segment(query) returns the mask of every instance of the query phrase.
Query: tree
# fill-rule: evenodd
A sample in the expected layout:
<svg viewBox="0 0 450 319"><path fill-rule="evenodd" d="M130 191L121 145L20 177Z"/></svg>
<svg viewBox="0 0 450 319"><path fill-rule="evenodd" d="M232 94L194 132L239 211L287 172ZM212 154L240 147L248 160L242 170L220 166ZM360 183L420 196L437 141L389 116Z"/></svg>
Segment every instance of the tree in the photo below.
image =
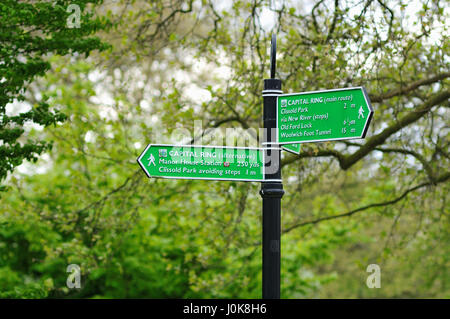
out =
<svg viewBox="0 0 450 319"><path fill-rule="evenodd" d="M43 96L31 109L16 115L10 115L7 111L8 104L14 102L25 101L25 92L30 83L38 77L44 75L51 67L46 57L52 54L64 55L69 54L83 54L87 57L92 50L105 50L108 46L98 38L90 36L100 29L104 29L107 25L107 20L96 17L89 5L99 5L102 0L69 0L47 1L27 1L5 0L0 5L0 71L1 75L0 92L0 181L4 178L26 159L36 161L39 154L50 148L51 144L42 140L29 140L24 135L24 122L32 123L44 126L55 125L65 120L66 116L56 108L52 108L47 102L47 97ZM72 24L72 20L79 21L79 24Z"/></svg>
<svg viewBox="0 0 450 319"><path fill-rule="evenodd" d="M179 125L193 130L195 120L202 120L205 137L211 135L209 128L236 127L244 134L247 129L261 126L262 98L262 79L268 76L268 49L272 27L260 18L274 12L278 37L278 73L286 93L364 85L369 93L376 113L365 140L303 144L300 156L284 155L282 172L286 193L282 202L282 297L448 297L448 163L448 34L442 2L424 2L418 8L403 1L313 1L309 6L281 0L275 8L263 1L234 1L225 7L222 1L121 1L114 4L121 28L101 36L116 47L110 54L93 56L90 61L55 58L54 66L34 91L49 96L49 104L71 114L71 121L43 132L31 131L30 136L44 135L55 147L39 164L51 167L41 174L12 174L10 197L1 201L0 240L9 244L0 246L0 280L8 297L17 285L28 291L30 280L48 296L109 297L260 297L261 270L259 185L253 183L148 180L134 162L147 142L169 142L170 135ZM79 263L85 280L80 291L67 290L65 267L70 263ZM374 263L381 267L381 289L366 288L367 265Z"/></svg>

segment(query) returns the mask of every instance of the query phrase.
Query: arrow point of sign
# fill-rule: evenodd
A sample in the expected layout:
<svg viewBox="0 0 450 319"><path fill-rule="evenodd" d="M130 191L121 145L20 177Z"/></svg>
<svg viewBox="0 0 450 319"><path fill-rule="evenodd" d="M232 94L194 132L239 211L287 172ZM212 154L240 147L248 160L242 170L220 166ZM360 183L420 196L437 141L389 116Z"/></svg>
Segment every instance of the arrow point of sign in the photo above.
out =
<svg viewBox="0 0 450 319"><path fill-rule="evenodd" d="M366 101L366 104L369 112L368 113L366 123L361 138L365 138L367 132L371 122L374 112L374 110L371 104L371 102L368 94L365 88L366 87L361 86L361 89Z"/></svg>
<svg viewBox="0 0 450 319"><path fill-rule="evenodd" d="M147 176L147 177L151 178L151 176L143 164L142 161L143 156L145 155L147 151L151 148L151 144L149 144L137 159L137 161L140 166Z"/></svg>

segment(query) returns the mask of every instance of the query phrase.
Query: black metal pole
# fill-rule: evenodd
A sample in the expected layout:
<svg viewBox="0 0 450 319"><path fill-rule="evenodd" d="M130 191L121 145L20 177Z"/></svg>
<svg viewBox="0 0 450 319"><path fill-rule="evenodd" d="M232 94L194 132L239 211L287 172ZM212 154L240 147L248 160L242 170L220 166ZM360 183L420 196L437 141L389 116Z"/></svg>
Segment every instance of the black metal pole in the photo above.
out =
<svg viewBox="0 0 450 319"><path fill-rule="evenodd" d="M262 182L260 193L263 202L262 235L263 252L262 297L265 299L280 299L280 259L281 255L280 250L281 222L281 199L284 193L283 186L281 180L280 149L268 149L266 152L266 158L270 158L270 162L266 162L266 180L280 180L280 182L272 181ZM276 120L276 111L277 95L281 95L281 80L275 78L276 64L276 40L275 35L272 35L271 56L271 78L264 80L263 102L264 140L266 146L278 147L280 145L275 144L275 129L277 125Z"/></svg>

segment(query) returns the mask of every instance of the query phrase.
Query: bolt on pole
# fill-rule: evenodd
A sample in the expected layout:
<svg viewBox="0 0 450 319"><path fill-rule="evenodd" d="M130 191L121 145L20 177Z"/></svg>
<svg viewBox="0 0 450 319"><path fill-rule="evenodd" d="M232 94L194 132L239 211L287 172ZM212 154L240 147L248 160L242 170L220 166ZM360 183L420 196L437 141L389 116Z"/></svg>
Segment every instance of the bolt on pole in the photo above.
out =
<svg viewBox="0 0 450 319"><path fill-rule="evenodd" d="M262 200L263 215L262 218L262 242L263 246L262 261L263 266L262 277L262 297L265 299L280 299L280 271L281 247L280 243L281 231L281 199L284 194L282 182L262 182L260 193ZM279 146L276 142L276 111L277 95L282 94L281 87L281 79L275 79L276 65L276 37L273 33L271 44L271 78L264 80L263 100L264 144L279 148ZM269 171L270 173L266 175L266 179L277 179L281 180L280 149L266 149L266 158L271 160L265 163L266 167L270 167Z"/></svg>

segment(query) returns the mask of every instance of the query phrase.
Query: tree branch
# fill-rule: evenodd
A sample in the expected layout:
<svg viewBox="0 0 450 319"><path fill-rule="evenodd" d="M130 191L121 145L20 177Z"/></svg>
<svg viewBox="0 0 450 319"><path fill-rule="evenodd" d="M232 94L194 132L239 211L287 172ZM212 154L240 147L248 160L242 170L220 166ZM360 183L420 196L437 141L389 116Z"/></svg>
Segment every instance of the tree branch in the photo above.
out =
<svg viewBox="0 0 450 319"><path fill-rule="evenodd" d="M329 156L336 158L339 162L340 163L344 161L345 159L344 155L337 151L330 149L322 149L322 150L307 152L302 152L301 154L297 155L292 155L287 157L283 160L281 162L281 167L283 167L303 158L320 157L331 157Z"/></svg>
<svg viewBox="0 0 450 319"><path fill-rule="evenodd" d="M340 167L344 170L346 170L352 166L361 159L371 152L378 146L382 144L391 136L405 127L423 117L430 111L433 106L443 102L449 103L450 91L445 91L435 95L427 101L420 107L393 123L381 132L378 134L373 136L354 153L350 155L345 155L337 151L329 149L324 150L320 150L317 152L303 153L298 156L292 155L284 159L281 163L281 168L302 158L317 157L330 156L334 157L339 161Z"/></svg>
<svg viewBox="0 0 450 319"><path fill-rule="evenodd" d="M446 173L440 176L436 179L434 183L431 181L420 184L413 187L405 191L399 196L391 200L383 202L375 203L364 206L358 208L345 213L323 217L312 220L297 223L286 228L282 230L282 234L289 232L294 229L300 227L307 225L313 225L319 223L323 221L335 219L343 217L348 217L371 208L380 207L386 206L394 204L407 197L408 194L424 187L434 185L439 183L446 182L450 177L450 172L446 172Z"/></svg>
<svg viewBox="0 0 450 319"><path fill-rule="evenodd" d="M339 0L335 0L334 6L335 6L334 14L333 16L333 20L329 31L326 39L325 42L328 42L331 38L335 29L336 24L339 14Z"/></svg>
<svg viewBox="0 0 450 319"><path fill-rule="evenodd" d="M442 73L429 78L416 81L405 87L402 87L383 94L381 95L374 95L376 96L371 95L370 98L371 102L379 103L385 100L399 95L408 93L416 89L421 86L426 85L432 84L439 81L447 78L450 77L450 72L445 72L447 73Z"/></svg>
<svg viewBox="0 0 450 319"><path fill-rule="evenodd" d="M382 144L392 135L399 131L403 128L423 117L434 106L445 101L448 103L448 99L450 98L450 91L444 91L432 97L420 107L400 119L389 126L380 133L371 137L362 147L350 156L346 156L342 162L340 162L342 169L346 170L369 153L376 147Z"/></svg>
<svg viewBox="0 0 450 319"><path fill-rule="evenodd" d="M398 153L410 155L414 157L422 164L430 179L432 182L434 179L434 174L430 165L422 155L414 151L405 149L395 148L380 148L378 147L374 149L376 150L385 153Z"/></svg>

